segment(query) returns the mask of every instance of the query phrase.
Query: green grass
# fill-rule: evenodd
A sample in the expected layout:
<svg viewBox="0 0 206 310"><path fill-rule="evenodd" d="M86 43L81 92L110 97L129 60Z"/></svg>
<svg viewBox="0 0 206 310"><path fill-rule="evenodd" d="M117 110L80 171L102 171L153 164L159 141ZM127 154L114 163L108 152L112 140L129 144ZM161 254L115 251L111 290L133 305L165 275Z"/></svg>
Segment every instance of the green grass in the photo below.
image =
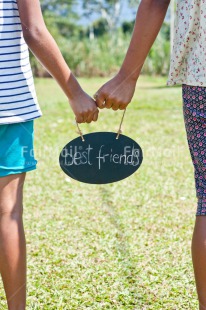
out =
<svg viewBox="0 0 206 310"><path fill-rule="evenodd" d="M165 87L166 78L140 77L133 101L128 108L123 127L123 133L136 140L143 147L144 159L141 167L133 176L120 182L105 186L89 185L77 182L67 177L60 169L58 162L59 153L66 143L77 136L73 115L66 99L54 81L50 80L36 80L36 85L43 116L35 121L35 154L38 161L38 170L27 173L24 198L24 223L27 242L28 275L27 290L27 302L29 310L103 309L134 310L165 309L170 310L197 309L197 302L190 250L190 245L196 209L196 203L192 164L187 144L182 112L181 87ZM103 110L97 123L80 125L83 133L106 130L111 131L117 130L122 115L122 111ZM100 79L80 79L82 86L92 95L105 80ZM5 298L2 285L0 287L1 305L5 309Z"/></svg>

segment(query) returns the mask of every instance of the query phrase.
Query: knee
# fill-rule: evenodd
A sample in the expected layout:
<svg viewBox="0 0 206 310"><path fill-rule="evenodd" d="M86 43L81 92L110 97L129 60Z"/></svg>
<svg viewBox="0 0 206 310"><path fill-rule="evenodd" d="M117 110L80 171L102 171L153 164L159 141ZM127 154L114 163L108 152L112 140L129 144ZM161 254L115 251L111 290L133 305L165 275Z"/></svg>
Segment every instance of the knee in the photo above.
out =
<svg viewBox="0 0 206 310"><path fill-rule="evenodd" d="M9 216L14 217L21 216L23 212L23 187L25 176L25 174L21 174L19 175L11 175L7 177L0 179L0 217L5 216Z"/></svg>
<svg viewBox="0 0 206 310"><path fill-rule="evenodd" d="M8 201L3 204L0 203L0 218L4 216L10 217L14 219L16 219L20 217L22 217L23 213L23 206L21 202L14 202Z"/></svg>

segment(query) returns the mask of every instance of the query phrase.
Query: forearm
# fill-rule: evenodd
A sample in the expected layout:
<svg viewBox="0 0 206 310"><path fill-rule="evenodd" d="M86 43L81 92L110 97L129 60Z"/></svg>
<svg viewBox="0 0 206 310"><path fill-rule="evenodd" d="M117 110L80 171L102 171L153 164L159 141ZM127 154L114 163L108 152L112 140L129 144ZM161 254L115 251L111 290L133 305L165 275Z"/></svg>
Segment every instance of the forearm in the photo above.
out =
<svg viewBox="0 0 206 310"><path fill-rule="evenodd" d="M34 30L30 29L28 34L24 32L25 41L32 52L40 62L46 69L55 79L59 84L69 99L72 99L74 94L81 89L79 84L76 79L71 72L64 59L55 41L48 31L46 27L43 29L38 30L36 29Z"/></svg>
<svg viewBox="0 0 206 310"><path fill-rule="evenodd" d="M57 81L68 98L71 107L76 117L77 123L96 121L98 117L98 110L95 101L83 91L78 82L67 65L55 41L47 29L43 17L39 0L17 0L18 9L25 41L32 52L47 70Z"/></svg>
<svg viewBox="0 0 206 310"><path fill-rule="evenodd" d="M167 11L170 1L171 0L142 0L137 13L136 20L132 37L129 48L121 68L120 73L126 77L129 77L135 80L137 80L141 71L142 67L151 47L153 44L159 32Z"/></svg>

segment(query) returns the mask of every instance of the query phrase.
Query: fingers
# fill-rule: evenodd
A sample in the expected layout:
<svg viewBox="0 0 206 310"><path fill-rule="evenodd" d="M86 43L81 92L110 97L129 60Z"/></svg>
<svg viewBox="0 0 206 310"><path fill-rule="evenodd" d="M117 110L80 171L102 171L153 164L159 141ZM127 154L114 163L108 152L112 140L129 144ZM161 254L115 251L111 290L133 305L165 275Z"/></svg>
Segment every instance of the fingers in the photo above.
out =
<svg viewBox="0 0 206 310"><path fill-rule="evenodd" d="M98 108L97 111L96 109L93 113L89 113L91 114L87 117L86 122L87 123L91 123L93 121L97 121L99 112Z"/></svg>
<svg viewBox="0 0 206 310"><path fill-rule="evenodd" d="M120 105L119 102L114 102L112 106L112 108L115 112L116 111L118 110Z"/></svg>
<svg viewBox="0 0 206 310"><path fill-rule="evenodd" d="M94 113L93 117L93 121L96 122L98 118L99 110L98 110Z"/></svg>
<svg viewBox="0 0 206 310"><path fill-rule="evenodd" d="M94 96L94 98L96 102L97 106L99 109L103 109L105 106L105 97L103 93L96 93Z"/></svg>
<svg viewBox="0 0 206 310"><path fill-rule="evenodd" d="M100 110L96 109L95 110L91 112L91 111L86 113L82 113L82 114L76 116L76 122L79 123L91 123L93 121L97 121L98 117L99 111Z"/></svg>
<svg viewBox="0 0 206 310"><path fill-rule="evenodd" d="M108 98L105 102L105 108L109 109L112 108L113 104L113 101L109 99Z"/></svg>
<svg viewBox="0 0 206 310"><path fill-rule="evenodd" d="M126 109L126 108L129 103L130 102L123 102L121 99L119 102L119 99L114 97L114 98L107 96L103 93L100 92L102 91L98 91L94 96L94 98L98 107L98 108L103 109L103 108L112 109L115 111L119 110L123 110Z"/></svg>
<svg viewBox="0 0 206 310"><path fill-rule="evenodd" d="M84 117L81 115L77 115L76 118L76 122L79 123L84 123Z"/></svg>
<svg viewBox="0 0 206 310"><path fill-rule="evenodd" d="M129 103L123 103L118 101L118 100L114 98L112 99L107 99L105 102L105 108L111 109L115 111L119 110L123 110L126 109L126 108L128 104Z"/></svg>
<svg viewBox="0 0 206 310"><path fill-rule="evenodd" d="M120 110L122 110L126 109L128 104L120 104L119 107Z"/></svg>

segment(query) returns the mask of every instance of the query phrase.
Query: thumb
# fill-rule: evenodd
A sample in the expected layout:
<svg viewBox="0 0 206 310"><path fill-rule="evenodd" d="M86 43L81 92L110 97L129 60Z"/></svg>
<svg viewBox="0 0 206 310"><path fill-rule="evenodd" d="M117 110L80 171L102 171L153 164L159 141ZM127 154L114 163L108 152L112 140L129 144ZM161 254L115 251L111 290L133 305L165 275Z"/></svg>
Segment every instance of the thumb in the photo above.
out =
<svg viewBox="0 0 206 310"><path fill-rule="evenodd" d="M105 108L104 107L104 104L106 99L104 93L100 90L96 92L94 96L94 100L96 101L97 106L101 109Z"/></svg>

